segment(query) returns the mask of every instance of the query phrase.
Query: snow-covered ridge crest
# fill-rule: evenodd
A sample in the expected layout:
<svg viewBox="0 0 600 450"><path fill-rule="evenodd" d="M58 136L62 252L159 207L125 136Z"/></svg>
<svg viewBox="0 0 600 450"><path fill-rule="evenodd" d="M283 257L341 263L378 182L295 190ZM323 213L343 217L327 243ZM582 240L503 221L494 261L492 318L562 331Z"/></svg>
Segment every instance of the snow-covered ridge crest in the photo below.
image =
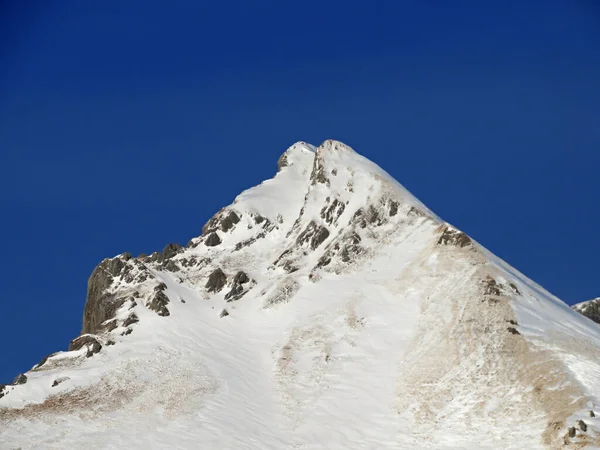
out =
<svg viewBox="0 0 600 450"><path fill-rule="evenodd" d="M299 141L279 158L276 176L238 195L231 204L218 211L185 247L172 243L159 252L135 257L126 253L102 261L90 278L81 336L70 342L69 351L53 354L0 390L0 441L12 448L124 448L146 446L152 448L197 448L199 441L208 449L355 448L581 448L598 444L597 394L600 390L600 329L425 207L385 171L341 142L328 140L316 147Z"/></svg>

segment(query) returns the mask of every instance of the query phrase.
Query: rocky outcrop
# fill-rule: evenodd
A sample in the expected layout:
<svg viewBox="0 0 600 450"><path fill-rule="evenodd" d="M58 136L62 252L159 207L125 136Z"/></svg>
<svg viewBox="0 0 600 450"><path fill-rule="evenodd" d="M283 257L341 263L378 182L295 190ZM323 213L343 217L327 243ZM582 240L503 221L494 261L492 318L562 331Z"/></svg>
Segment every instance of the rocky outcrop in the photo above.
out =
<svg viewBox="0 0 600 450"><path fill-rule="evenodd" d="M348 264L354 262L359 256L365 252L365 249L360 246L361 238L355 231L350 231L345 234L328 245L327 249L323 255L319 260L316 269L330 265L335 260L342 263Z"/></svg>
<svg viewBox="0 0 600 450"><path fill-rule="evenodd" d="M330 233L328 229L321 225L316 224L314 221L311 221L305 230L300 234L296 240L297 244L302 245L308 242L312 250L314 250L323 242L328 238Z"/></svg>
<svg viewBox="0 0 600 450"><path fill-rule="evenodd" d="M128 252L119 256L103 260L94 270L88 281L88 289L83 318L82 334L95 334L101 331L103 323L115 316L116 312L125 302L127 298L117 296L107 291L118 277L128 283L141 283L154 277L143 263L133 258ZM168 246L170 252L172 248Z"/></svg>
<svg viewBox="0 0 600 450"><path fill-rule="evenodd" d="M235 276L232 283L232 287L230 291L225 295L225 300L230 301L228 302L238 300L247 293L247 289L244 288L244 285L250 282L250 279L246 273L240 270Z"/></svg>
<svg viewBox="0 0 600 450"><path fill-rule="evenodd" d="M241 218L236 212L227 209L223 209L216 214L203 226L202 231L202 235L206 235L214 232L218 230L226 233L227 232L234 228L236 224L240 222Z"/></svg>
<svg viewBox="0 0 600 450"><path fill-rule="evenodd" d="M157 313L158 315L163 317L170 316L170 312L167 307L170 301L168 297L164 292L167 287L164 283L159 283L155 288L152 296L146 305L147 308Z"/></svg>
<svg viewBox="0 0 600 450"><path fill-rule="evenodd" d="M164 248L162 252L163 260L167 260L171 258L180 252L182 248L181 245L174 243L170 243L172 244L169 244Z"/></svg>
<svg viewBox="0 0 600 450"><path fill-rule="evenodd" d="M70 379L67 377L60 377L56 379L55 379L52 384L51 387L55 387L64 382Z"/></svg>
<svg viewBox="0 0 600 450"><path fill-rule="evenodd" d="M139 322L139 320L138 316L134 313L129 316L128 317L123 323L122 325L123 327L127 327L131 325Z"/></svg>
<svg viewBox="0 0 600 450"><path fill-rule="evenodd" d="M574 305L571 307L576 311L592 320L593 321L600 324L600 297L592 300Z"/></svg>
<svg viewBox="0 0 600 450"><path fill-rule="evenodd" d="M334 224L340 216L344 212L345 208L345 204L338 199L334 199L331 203L323 207L320 213L321 217L330 225Z"/></svg>
<svg viewBox="0 0 600 450"><path fill-rule="evenodd" d="M214 231L209 234L208 235L205 240L204 243L206 246L211 247L218 246L222 241L218 234Z"/></svg>
<svg viewBox="0 0 600 450"><path fill-rule="evenodd" d="M207 288L208 292L220 292L227 282L227 277L223 271L219 267L210 274L207 282L204 287Z"/></svg>
<svg viewBox="0 0 600 450"><path fill-rule="evenodd" d="M363 229L368 226L375 227L380 226L386 221L382 215L379 210L372 205L370 205L366 208L359 208L354 214L349 224L355 225Z"/></svg>
<svg viewBox="0 0 600 450"><path fill-rule="evenodd" d="M19 374L14 380L12 384L15 385L22 385L26 383L28 379L26 375L22 374Z"/></svg>
<svg viewBox="0 0 600 450"><path fill-rule="evenodd" d="M85 334L78 337L71 341L68 350L71 351L76 351L81 349L87 347L86 357L90 357L95 354L99 352L103 347L95 336L89 334Z"/></svg>
<svg viewBox="0 0 600 450"><path fill-rule="evenodd" d="M472 245L472 241L466 234L455 229L446 226L437 243L439 245L462 247L466 247Z"/></svg>
<svg viewBox="0 0 600 450"><path fill-rule="evenodd" d="M278 171L278 172L282 170L283 168L289 166L288 157L287 151L280 156L277 163Z"/></svg>

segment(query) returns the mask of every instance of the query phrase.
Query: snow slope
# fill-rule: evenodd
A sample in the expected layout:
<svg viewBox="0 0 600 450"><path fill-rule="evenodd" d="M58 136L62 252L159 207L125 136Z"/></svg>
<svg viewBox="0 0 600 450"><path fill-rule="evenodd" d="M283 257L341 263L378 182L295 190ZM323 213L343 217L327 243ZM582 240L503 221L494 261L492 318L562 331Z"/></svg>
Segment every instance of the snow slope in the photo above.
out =
<svg viewBox="0 0 600 450"><path fill-rule="evenodd" d="M341 449L494 449L599 448L596 394L600 389L600 328L435 215L379 167L340 142L327 140L317 148L298 142L283 154L276 177L240 194L231 205L218 212L185 248L170 246L161 253L133 258L126 253L104 261L91 276L83 328L85 334L72 342L71 351L54 354L25 374L26 382L7 386L0 393L0 448L64 448Z"/></svg>

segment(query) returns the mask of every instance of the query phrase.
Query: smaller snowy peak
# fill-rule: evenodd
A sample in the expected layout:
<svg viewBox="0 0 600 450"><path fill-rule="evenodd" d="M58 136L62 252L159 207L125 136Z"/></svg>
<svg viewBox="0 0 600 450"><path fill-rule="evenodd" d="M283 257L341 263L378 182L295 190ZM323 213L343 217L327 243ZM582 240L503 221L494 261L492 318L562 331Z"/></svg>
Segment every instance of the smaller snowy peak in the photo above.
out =
<svg viewBox="0 0 600 450"><path fill-rule="evenodd" d="M312 145L302 141L298 141L287 149L281 156L278 161L278 172L284 168L292 165L300 159L301 160L305 158L307 154L311 155L316 152L316 148ZM314 156L310 156L311 158Z"/></svg>
<svg viewBox="0 0 600 450"><path fill-rule="evenodd" d="M351 147L340 141L332 139L326 139L316 150L317 154L321 153L332 152L345 152L356 153Z"/></svg>
<svg viewBox="0 0 600 450"><path fill-rule="evenodd" d="M595 322L600 324L600 297L594 299L576 304L572 306L572 309L576 311Z"/></svg>

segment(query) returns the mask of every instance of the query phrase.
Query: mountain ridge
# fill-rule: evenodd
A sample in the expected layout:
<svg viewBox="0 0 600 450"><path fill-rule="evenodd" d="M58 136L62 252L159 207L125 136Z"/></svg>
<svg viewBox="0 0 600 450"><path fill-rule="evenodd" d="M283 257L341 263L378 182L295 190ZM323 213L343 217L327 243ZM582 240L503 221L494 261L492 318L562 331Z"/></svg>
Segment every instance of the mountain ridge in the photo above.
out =
<svg viewBox="0 0 600 450"><path fill-rule="evenodd" d="M598 444L594 389L600 385L600 369L594 361L600 342L597 327L454 227L439 218L382 169L339 141L329 140L317 147L298 141L280 157L275 177L241 193L230 205L218 211L186 246L169 245L161 252L134 257L126 253L102 260L90 277L81 335L70 342L69 351L51 355L26 373L19 383L4 388L0 402L0 420L7 424L0 437L21 445L29 427L38 430L33 441L49 446L125 445L129 435L105 415L117 415L132 429L142 429L151 448L165 439L139 424L142 411L171 433L191 427L176 444L187 447L204 438L215 448L352 448L361 444L376 448L499 448L578 448ZM54 420L83 432L70 438L47 425ZM361 376L375 386L360 385ZM76 415L93 420L84 424Z"/></svg>

